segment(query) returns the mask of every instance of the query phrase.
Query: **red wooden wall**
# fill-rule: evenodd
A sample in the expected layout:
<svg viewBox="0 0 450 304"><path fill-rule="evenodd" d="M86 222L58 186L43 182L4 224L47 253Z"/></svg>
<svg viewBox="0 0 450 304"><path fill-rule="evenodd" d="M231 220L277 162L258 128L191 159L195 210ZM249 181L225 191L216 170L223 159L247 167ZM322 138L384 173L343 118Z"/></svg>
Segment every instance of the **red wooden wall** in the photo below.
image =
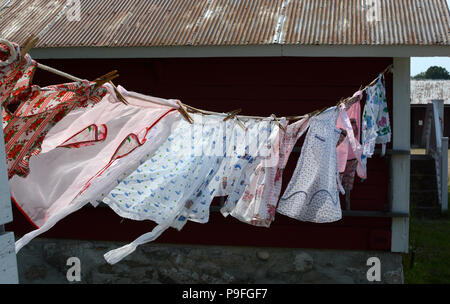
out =
<svg viewBox="0 0 450 304"><path fill-rule="evenodd" d="M269 115L274 112L277 116L304 114L323 107L335 105L341 97L351 96L360 86L369 83L387 66L393 62L390 58L194 58L188 59L108 59L46 60L40 62L82 78L93 79L114 69L119 70L120 76L115 82L132 91L167 98L177 98L190 105L204 109L216 111L229 111L239 108L243 109L242 114L255 115ZM177 243L251 246L262 246L370 250L390 250L391 218L346 217L337 222L328 224L305 223L277 214L275 221L270 228L254 227L240 222L231 217L225 218L219 213L213 213L208 224L188 223L181 232L171 229L165 232L157 241L163 243ZM86 207L60 222L42 237L100 240L130 241L155 227L152 222L138 222L121 218L107 208ZM364 183L357 179L352 195L351 208L355 210L385 210L388 206L389 162L377 156L368 161L368 178ZM16 238L33 228L15 208L14 222L6 228L16 232ZM37 71L34 82L43 85L67 81L45 71ZM292 153L283 180L286 187L300 153ZM387 81L388 103L392 120L392 77L388 74ZM341 205L345 206L345 200L341 196Z"/></svg>

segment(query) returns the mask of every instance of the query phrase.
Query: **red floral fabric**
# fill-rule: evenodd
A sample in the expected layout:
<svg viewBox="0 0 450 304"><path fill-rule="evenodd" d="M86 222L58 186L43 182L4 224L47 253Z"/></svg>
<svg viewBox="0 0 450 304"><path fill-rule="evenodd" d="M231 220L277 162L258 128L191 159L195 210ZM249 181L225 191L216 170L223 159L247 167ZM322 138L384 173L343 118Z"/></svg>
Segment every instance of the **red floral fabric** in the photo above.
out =
<svg viewBox="0 0 450 304"><path fill-rule="evenodd" d="M31 85L32 79L37 66L36 61L26 62L15 60L12 64L5 66L0 65L0 90L2 106L2 120L5 137L5 145L6 157L9 179L16 174L25 177L29 172L29 160L31 156L39 154L41 150L41 145L49 130L75 107L84 107L98 103L106 93L106 89L102 87L94 90L94 83L88 81L60 84L41 88L35 85ZM8 47L0 45L0 53L4 54ZM16 108L13 113L10 108Z"/></svg>

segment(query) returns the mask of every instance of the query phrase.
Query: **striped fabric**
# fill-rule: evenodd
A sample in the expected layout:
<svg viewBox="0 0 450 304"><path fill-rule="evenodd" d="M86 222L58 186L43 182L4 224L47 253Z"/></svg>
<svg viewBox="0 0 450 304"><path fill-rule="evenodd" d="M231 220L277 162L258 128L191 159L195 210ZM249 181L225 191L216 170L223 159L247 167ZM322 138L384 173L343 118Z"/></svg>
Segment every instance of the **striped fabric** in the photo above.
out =
<svg viewBox="0 0 450 304"><path fill-rule="evenodd" d="M21 61L14 60L10 65L0 65L0 89L2 105L2 120L5 137L5 146L9 179L15 174L25 177L29 172L29 158L40 153L43 140L50 129L73 109L77 107L84 107L98 103L106 93L106 89L102 87L94 90L95 83L85 80L81 82L68 83L50 86L43 88L31 84L38 64L33 60L30 64L26 64ZM8 48L0 44L3 55ZM3 61L7 61L7 57L2 56Z"/></svg>

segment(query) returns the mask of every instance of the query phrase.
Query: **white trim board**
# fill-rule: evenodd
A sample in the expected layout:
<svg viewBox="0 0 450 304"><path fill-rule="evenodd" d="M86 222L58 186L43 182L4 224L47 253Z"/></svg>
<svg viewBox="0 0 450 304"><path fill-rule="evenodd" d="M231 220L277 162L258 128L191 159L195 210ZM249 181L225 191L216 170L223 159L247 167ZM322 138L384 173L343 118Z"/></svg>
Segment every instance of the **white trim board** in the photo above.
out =
<svg viewBox="0 0 450 304"><path fill-rule="evenodd" d="M0 225L7 223L12 221L12 214L11 205L9 184L7 174L6 162L4 141L3 130L0 130Z"/></svg>
<svg viewBox="0 0 450 304"><path fill-rule="evenodd" d="M12 232L6 233L0 233L0 284L18 284L18 276L17 263L15 251L15 247L14 236Z"/></svg>
<svg viewBox="0 0 450 304"><path fill-rule="evenodd" d="M33 58L38 59L54 59L105 58L191 58L214 57L330 57L425 57L440 56L445 57L450 55L450 45L442 46L379 46L357 45L353 46L343 45L318 46L290 45L275 45L222 46L185 46L163 47L72 47L50 48L38 48L32 49L30 53Z"/></svg>
<svg viewBox="0 0 450 304"><path fill-rule="evenodd" d="M9 185L7 173L3 130L0 130L0 284L14 284L18 283L18 277L17 264L15 250L14 234L11 232L5 233L3 224L7 223L12 221L12 215Z"/></svg>

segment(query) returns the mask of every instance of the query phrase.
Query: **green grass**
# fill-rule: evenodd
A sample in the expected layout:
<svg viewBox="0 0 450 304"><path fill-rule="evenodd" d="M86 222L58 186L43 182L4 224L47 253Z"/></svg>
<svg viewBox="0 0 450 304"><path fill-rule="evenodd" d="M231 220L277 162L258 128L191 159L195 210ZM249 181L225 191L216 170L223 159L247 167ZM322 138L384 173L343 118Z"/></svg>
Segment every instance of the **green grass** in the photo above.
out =
<svg viewBox="0 0 450 304"><path fill-rule="evenodd" d="M403 262L404 266L405 283L410 284L445 283L450 283L450 214L448 213L436 219L419 218L412 215L410 219L410 252L404 256Z"/></svg>
<svg viewBox="0 0 450 304"><path fill-rule="evenodd" d="M415 217L413 207L411 207L410 230L410 252L404 256L403 262L405 283L409 284L450 283L450 214L448 213L436 219L428 219ZM411 150L411 154L425 154L424 149ZM450 179L449 181L449 207L450 205ZM449 176L450 174L450 149L449 151Z"/></svg>

